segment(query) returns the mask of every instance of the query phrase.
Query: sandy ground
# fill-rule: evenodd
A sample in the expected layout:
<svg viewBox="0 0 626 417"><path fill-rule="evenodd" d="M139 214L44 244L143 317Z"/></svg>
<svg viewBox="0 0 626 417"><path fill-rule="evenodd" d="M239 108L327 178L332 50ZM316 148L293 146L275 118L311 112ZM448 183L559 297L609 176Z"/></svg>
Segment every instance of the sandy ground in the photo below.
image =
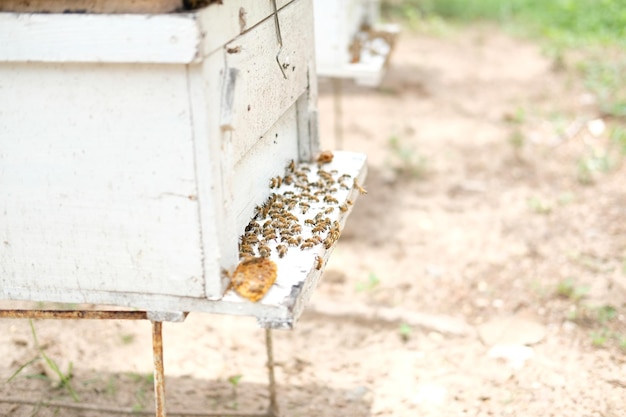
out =
<svg viewBox="0 0 626 417"><path fill-rule="evenodd" d="M280 408L284 416L583 416L626 417L626 206L625 167L609 144L594 99L570 73L556 69L535 44L513 39L492 28L474 27L439 36L403 33L383 85L378 91L343 83L343 142L334 142L333 97L330 84L320 83L321 132L325 146L366 152L370 159L367 195L358 202L312 302L294 331L273 332ZM206 412L263 413L267 406L264 334L252 319L193 314L182 324L164 324L168 409ZM35 323L40 343L63 370L73 364L72 385L83 403L147 411L152 409L150 326L143 322L39 322ZM5 380L37 355L28 321L0 321L0 398L72 402L68 393L43 376L43 360L34 361L9 383ZM0 416L106 416L108 411L80 411L0 402ZM610 169L602 170L599 161L615 161ZM227 381L240 374L237 385Z"/></svg>

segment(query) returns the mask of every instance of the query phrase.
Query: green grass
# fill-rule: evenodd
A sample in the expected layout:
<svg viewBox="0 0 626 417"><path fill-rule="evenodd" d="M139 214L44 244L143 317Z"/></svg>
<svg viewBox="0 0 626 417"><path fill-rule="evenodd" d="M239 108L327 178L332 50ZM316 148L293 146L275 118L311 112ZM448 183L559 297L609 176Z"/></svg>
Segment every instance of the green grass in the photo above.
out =
<svg viewBox="0 0 626 417"><path fill-rule="evenodd" d="M605 115L626 118L626 0L383 0L383 15L392 20L402 20L410 27L426 27L432 20L441 26L441 21L457 23L470 23L480 21L496 22L514 33L538 39L543 42L545 52L562 64L564 53L574 49L584 55L577 66L583 75L587 88L597 96L600 109Z"/></svg>

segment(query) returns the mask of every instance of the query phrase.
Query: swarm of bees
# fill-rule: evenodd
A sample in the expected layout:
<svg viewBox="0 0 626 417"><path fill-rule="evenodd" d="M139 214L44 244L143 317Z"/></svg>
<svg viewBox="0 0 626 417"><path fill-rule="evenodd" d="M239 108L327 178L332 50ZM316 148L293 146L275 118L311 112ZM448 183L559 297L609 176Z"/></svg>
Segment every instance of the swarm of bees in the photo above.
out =
<svg viewBox="0 0 626 417"><path fill-rule="evenodd" d="M317 171L314 164L297 166L293 160L286 166L284 176L276 176L270 179L269 188L273 191L263 204L256 207L254 215L239 240L239 255L242 260L231 280L233 288L242 296L252 301L259 301L272 286L264 286L270 280L264 279L262 283L243 283L242 279L245 274L236 272L243 265L254 266L265 265L263 259L269 260L273 253L279 258L285 257L290 250L308 251L321 244L327 250L338 240L341 232L340 223L330 218L337 210L339 214L347 212L352 201L348 200L341 205L335 195L339 189L348 190L355 189L362 194L366 192L356 179L348 174L341 174L336 170L325 170L325 166L333 160L332 152L324 151L317 160ZM313 265L319 271L323 265L323 259L316 255ZM246 279L257 279L251 273Z"/></svg>

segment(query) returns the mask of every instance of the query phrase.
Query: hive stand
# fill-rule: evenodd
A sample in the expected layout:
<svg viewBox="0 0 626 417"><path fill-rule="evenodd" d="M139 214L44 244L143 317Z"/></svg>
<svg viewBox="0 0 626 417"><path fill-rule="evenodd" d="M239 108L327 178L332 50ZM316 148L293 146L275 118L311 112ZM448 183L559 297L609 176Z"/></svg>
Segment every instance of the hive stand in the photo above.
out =
<svg viewBox="0 0 626 417"><path fill-rule="evenodd" d="M178 0L139 1L43 0L27 2L8 0L0 5L0 299L116 306L110 311L0 310L0 318L145 319L152 321L155 371L156 415L165 417L161 322L184 320L187 311L253 316L266 331L270 385L270 415L277 414L270 329L292 329L318 282L366 176L365 155L335 151L333 160L318 165L317 83L311 0L242 0L238 2L183 2L187 9ZM278 238L266 239L267 252L277 267L276 281L259 302L251 302L229 289L229 276L241 261L241 239L270 199L288 201L297 191L301 200L288 210L303 231L302 239L313 239L315 232L306 221L323 212L332 232L324 228L325 240L290 249L283 257ZM303 202L300 188L320 184L326 181L322 195ZM300 174L298 181L288 182L286 168L293 164ZM279 187L270 188L276 178L286 179ZM261 246L256 246L253 254L261 257Z"/></svg>

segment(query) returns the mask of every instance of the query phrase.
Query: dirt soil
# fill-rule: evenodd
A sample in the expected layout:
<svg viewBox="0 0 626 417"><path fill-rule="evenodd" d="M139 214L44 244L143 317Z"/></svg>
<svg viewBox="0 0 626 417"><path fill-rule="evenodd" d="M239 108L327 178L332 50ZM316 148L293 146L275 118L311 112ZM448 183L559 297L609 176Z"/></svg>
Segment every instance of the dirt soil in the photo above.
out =
<svg viewBox="0 0 626 417"><path fill-rule="evenodd" d="M312 301L294 331L274 331L274 341L279 403L283 416L499 416L626 417L626 168L610 145L594 98L572 74L555 66L535 44L510 37L491 27L473 27L438 36L403 33L382 86L378 91L343 82L343 139L339 144L334 139L334 100L330 83L320 82L321 132L325 146L365 152L369 157L368 194L359 200ZM241 413L264 413L268 402L264 333L251 318L191 314L183 324L164 324L168 408L172 416L178 411ZM72 385L82 403L101 407L100 412L0 402L0 416L109 416L111 407L146 412L152 409L150 325L145 322L39 321L35 323L39 342L64 371L73 365ZM74 402L39 359L28 363L38 355L27 320L0 320L0 400L15 399ZM15 379L4 382L23 365L27 365Z"/></svg>

